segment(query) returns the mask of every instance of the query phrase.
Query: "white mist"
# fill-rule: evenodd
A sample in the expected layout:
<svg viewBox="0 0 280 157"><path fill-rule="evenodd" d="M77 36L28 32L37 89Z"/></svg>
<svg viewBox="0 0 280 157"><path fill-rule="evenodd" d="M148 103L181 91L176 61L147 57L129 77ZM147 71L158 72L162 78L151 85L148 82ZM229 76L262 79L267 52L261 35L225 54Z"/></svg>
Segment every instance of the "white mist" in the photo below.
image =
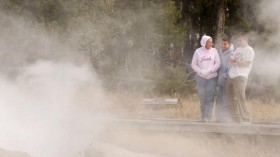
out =
<svg viewBox="0 0 280 157"><path fill-rule="evenodd" d="M72 157L76 157L83 156L84 151L88 148L91 142L93 142L93 137L101 131L105 125L106 120L110 117L105 110L108 103L100 86L100 82L92 70L85 65L80 66L76 66L70 63L56 63L49 61L42 61L23 69L16 79L12 81L1 77L0 82L0 148L27 152L36 157L59 157L63 156Z"/></svg>

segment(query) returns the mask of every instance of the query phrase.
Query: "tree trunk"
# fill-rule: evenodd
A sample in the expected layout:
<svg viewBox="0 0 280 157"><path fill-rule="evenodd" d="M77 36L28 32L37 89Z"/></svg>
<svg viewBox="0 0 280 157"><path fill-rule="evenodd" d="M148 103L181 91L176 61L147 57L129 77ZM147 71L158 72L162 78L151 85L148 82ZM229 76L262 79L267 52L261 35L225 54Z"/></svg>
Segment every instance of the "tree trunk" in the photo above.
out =
<svg viewBox="0 0 280 157"><path fill-rule="evenodd" d="M216 30L215 41L215 47L219 49L220 49L221 44L221 40L224 33L225 19L227 3L227 0L222 0L221 4L219 6L217 14Z"/></svg>

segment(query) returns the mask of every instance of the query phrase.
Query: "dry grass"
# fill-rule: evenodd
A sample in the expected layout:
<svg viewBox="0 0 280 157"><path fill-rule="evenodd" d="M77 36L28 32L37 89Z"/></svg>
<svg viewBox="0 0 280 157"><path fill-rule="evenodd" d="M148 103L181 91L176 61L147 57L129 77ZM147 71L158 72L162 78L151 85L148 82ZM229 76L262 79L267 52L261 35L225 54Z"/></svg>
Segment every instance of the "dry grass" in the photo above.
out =
<svg viewBox="0 0 280 157"><path fill-rule="evenodd" d="M156 96L153 97L137 93L125 92L120 93L108 93L110 99L113 103L112 111L118 115L123 117L144 118L160 118L183 119L198 119L200 115L199 101L197 95L195 94L187 96L170 96L166 95ZM272 101L268 103L263 103L262 101L255 99L256 100L247 100L253 120L256 121L267 121L271 122L276 121L280 121L280 104ZM168 107L162 106L152 107L148 107L141 104L141 100L144 98L179 98L180 102L181 102L181 106L175 107Z"/></svg>
<svg viewBox="0 0 280 157"><path fill-rule="evenodd" d="M136 130L127 130L123 129L119 130L114 129L114 130L111 129L101 135L104 143L110 143L110 146L114 146L114 148L104 149L112 152L115 150L115 154L105 155L104 156L124 157L122 156L141 157L157 157L161 156L170 157L183 157L181 156L189 157L187 156L194 157L275 157L280 152L279 147L279 138L275 137L269 137L259 138L254 141L249 136L235 135L224 135L197 133L199 134L171 134L167 132L148 132ZM122 150L128 150L132 153L125 153L120 155L119 150L126 152Z"/></svg>
<svg viewBox="0 0 280 157"><path fill-rule="evenodd" d="M126 126L123 129L121 125L112 125L112 128L109 127L98 134L98 141L100 141L102 145L98 143L92 146L91 152L95 157L96 153L102 152L100 156L109 157L109 156L120 157L126 156L137 157L154 157L165 156L180 157L185 156L206 157L273 157L279 155L279 138L276 136L252 136L237 134L224 134L193 132L189 133L161 131L145 131L133 126L131 128ZM108 97L113 104L110 110L120 116L137 118L156 118L197 119L200 115L199 102L196 94L187 96L180 96L181 106L180 108L163 107L158 109L145 107L141 103L142 98L153 98L153 97L137 93L122 92L124 93L109 93ZM280 105L274 102L264 103L258 100L248 100L248 104L252 109L252 115L255 121L265 120L268 121L274 121L280 118ZM173 98L179 96L172 96L163 95L159 96L155 96L154 98Z"/></svg>
<svg viewBox="0 0 280 157"><path fill-rule="evenodd" d="M279 122L280 120L280 104L273 101L271 101L268 103L263 103L262 101L258 100L250 100L248 101L251 109L252 116L255 121L266 121L271 122L275 121Z"/></svg>

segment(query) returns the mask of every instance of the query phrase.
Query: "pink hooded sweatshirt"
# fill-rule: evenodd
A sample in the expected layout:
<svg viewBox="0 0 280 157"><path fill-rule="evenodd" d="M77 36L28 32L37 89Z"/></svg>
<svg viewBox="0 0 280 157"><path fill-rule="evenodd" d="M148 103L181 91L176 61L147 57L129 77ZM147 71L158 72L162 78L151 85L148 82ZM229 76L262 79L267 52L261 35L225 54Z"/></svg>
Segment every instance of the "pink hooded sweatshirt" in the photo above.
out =
<svg viewBox="0 0 280 157"><path fill-rule="evenodd" d="M204 35L201 40L201 47L197 49L196 50L193 56L192 62L191 65L193 70L201 77L206 79L210 79L215 77L218 75L217 71L221 65L219 56L218 51L214 48L206 49L205 47L207 40L211 39L211 37L206 35Z"/></svg>

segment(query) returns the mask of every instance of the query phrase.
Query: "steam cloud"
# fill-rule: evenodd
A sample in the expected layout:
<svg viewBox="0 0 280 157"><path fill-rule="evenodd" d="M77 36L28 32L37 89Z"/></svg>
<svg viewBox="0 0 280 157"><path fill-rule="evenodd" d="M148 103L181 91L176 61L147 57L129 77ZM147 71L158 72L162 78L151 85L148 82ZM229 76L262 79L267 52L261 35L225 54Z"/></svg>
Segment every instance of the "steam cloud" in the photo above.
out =
<svg viewBox="0 0 280 157"><path fill-rule="evenodd" d="M83 156L84 150L88 148L94 137L106 127L106 119L113 117L105 110L111 102L108 102L101 87L101 83L94 71L78 53L71 51L69 45L63 45L33 23L27 22L23 18L7 16L5 13L0 12L0 63L0 147L5 149L23 151L39 157L60 157L62 156L73 157ZM280 3L276 1L261 2L258 21L264 24L266 28L272 31L268 36L254 35L256 58L253 74L270 77L262 77L265 81L273 85L279 83L280 71L275 69L279 64L280 57L279 52L280 22L280 18L277 14ZM102 49L102 45L97 48ZM126 154L134 154L130 152Z"/></svg>
<svg viewBox="0 0 280 157"><path fill-rule="evenodd" d="M252 35L253 42L252 43L256 52L255 61L253 68L253 76L257 76L261 78L259 86L263 83L272 87L275 87L279 85L280 71L275 69L279 68L280 53L279 55L280 46L279 48L280 30L280 17L275 15L279 14L278 13L280 5L279 1L273 0L268 1L261 1L258 8L257 17L257 21L263 26L266 31L260 34L256 34ZM275 93L280 93L279 89L275 89Z"/></svg>
<svg viewBox="0 0 280 157"><path fill-rule="evenodd" d="M2 109L0 115L1 132L0 139L1 139L0 146L7 149L14 150L19 150L31 153L37 156L47 157L54 156L78 156L89 146L92 141L95 134L102 130L105 125L105 120L108 116L100 113L105 113L103 109L107 102L103 95L102 90L98 81L90 70L86 66L76 67L70 64L64 64L49 62L39 62L29 67L26 67L16 80L12 81L1 79L0 88L1 98L0 103Z"/></svg>
<svg viewBox="0 0 280 157"><path fill-rule="evenodd" d="M44 157L59 157L63 156L74 157L84 156L83 153L89 146L95 136L102 131L106 124L106 119L114 117L106 111L109 104L104 94L101 83L96 74L86 60L77 53L69 50L70 48L56 40L51 35L41 30L38 26L18 17L8 16L4 13L0 13L1 36L0 41L1 62L0 77L0 148L19 151L28 152L33 156Z"/></svg>

